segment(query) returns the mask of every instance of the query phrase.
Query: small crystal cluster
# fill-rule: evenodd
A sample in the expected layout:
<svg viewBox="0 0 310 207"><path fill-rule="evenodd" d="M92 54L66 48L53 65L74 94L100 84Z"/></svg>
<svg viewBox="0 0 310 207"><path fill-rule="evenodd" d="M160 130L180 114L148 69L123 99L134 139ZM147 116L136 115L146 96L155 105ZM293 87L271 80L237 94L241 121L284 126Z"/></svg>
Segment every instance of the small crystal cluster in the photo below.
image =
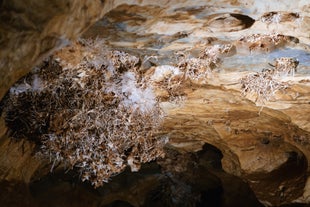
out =
<svg viewBox="0 0 310 207"><path fill-rule="evenodd" d="M266 71L259 72L252 74L247 75L241 79L242 89L242 94L246 96L248 94L254 94L256 97L255 103L256 102L263 104L268 101L270 100L270 98L274 96L275 92L281 89L286 89L287 85L278 80L274 78L273 73L270 72L270 70L264 70Z"/></svg>
<svg viewBox="0 0 310 207"><path fill-rule="evenodd" d="M267 44L271 44L277 45L282 43L290 39L290 37L281 34L275 33L271 33L273 34L253 34L246 36L240 38L239 40L240 42L251 43L258 43L258 42L262 44L264 43Z"/></svg>
<svg viewBox="0 0 310 207"><path fill-rule="evenodd" d="M275 23L277 24L282 22L291 21L295 21L301 18L299 13L295 13L281 12L269 12L264 14L263 14L261 18L260 17L260 21L268 24Z"/></svg>
<svg viewBox="0 0 310 207"><path fill-rule="evenodd" d="M246 36L241 37L237 42L238 45L242 47L238 48L246 48L246 50L252 53L257 53L255 52L262 53L260 52L268 53L274 50L279 47L283 46L285 43L290 42L298 43L300 39L290 36L288 36L276 33L272 33L268 34L253 34Z"/></svg>
<svg viewBox="0 0 310 207"><path fill-rule="evenodd" d="M180 69L180 70L185 72L185 79L188 79L194 81L199 81L206 82L207 78L210 78L212 74L212 71L217 67L220 62L220 57L224 56L232 50L233 46L231 45L215 45L207 47L206 47L202 54L198 58L192 57L190 58L186 57L182 57L178 65Z"/></svg>
<svg viewBox="0 0 310 207"><path fill-rule="evenodd" d="M188 81L205 84L212 75L214 69L218 66L221 61L221 58L231 55L235 50L234 46L230 44L224 45L218 45L208 46L202 51L198 57L191 57L184 52L178 51L176 55L178 62L176 65L162 65L155 67L153 71L150 72L150 82L155 85L158 90L160 88L161 98L167 98L168 96L170 102L180 103L184 101L185 97L184 86L187 84L183 84Z"/></svg>
<svg viewBox="0 0 310 207"><path fill-rule="evenodd" d="M295 73L299 62L297 59L288 57L280 57L282 58L277 58L275 61L275 72L277 76L286 76L290 75L294 76Z"/></svg>
<svg viewBox="0 0 310 207"><path fill-rule="evenodd" d="M287 88L288 84L281 81L279 78L289 75L289 74L294 75L299 62L294 58L284 57L275 59L275 65L273 69L265 69L261 72L256 73L247 75L241 79L242 89L242 95L253 94L256 96L256 102L264 104L265 102L269 101L272 96L274 96L275 92L279 90Z"/></svg>

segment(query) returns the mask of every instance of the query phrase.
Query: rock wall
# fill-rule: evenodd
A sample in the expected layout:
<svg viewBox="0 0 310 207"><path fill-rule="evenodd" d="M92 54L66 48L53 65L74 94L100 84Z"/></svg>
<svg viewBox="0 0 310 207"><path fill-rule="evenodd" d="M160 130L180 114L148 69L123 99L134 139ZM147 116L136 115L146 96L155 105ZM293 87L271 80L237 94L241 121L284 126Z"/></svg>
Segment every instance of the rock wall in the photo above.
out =
<svg viewBox="0 0 310 207"><path fill-rule="evenodd" d="M216 67L202 80L192 80L182 85L182 93L184 100L174 102L168 101L172 92L161 87L162 82L152 83L158 96L162 98L162 107L167 114L162 132L170 136L169 144L181 151L192 152L199 151L205 143L211 144L220 150L223 155L222 168L228 173L240 177L248 183L260 201L266 205L278 205L294 202L308 203L310 189L308 180L310 159L309 143L310 135L309 103L310 97L309 57L310 31L310 7L307 0L289 2L264 0L260 1L187 1L183 0L165 1L42 1L31 0L22 2L5 0L1 2L0 17L0 100L17 80L29 72L33 66L52 53L55 49L63 47L83 33L84 38L103 38L107 47L120 49L139 56L143 61L143 68L150 71L146 76L151 76L156 66L165 65L177 66L179 62L175 57L183 55L190 59L199 57L207 47L214 45L232 45L229 53L219 57ZM49 173L50 166L45 161L39 160L33 155L34 144L27 141L12 141L8 136L8 131L2 118L0 122L0 180L28 183ZM298 59L299 63L296 70L289 72L279 80L289 86L282 90L278 90L261 103L257 102L259 94L246 93L240 80L246 76L255 77L268 74L261 72L275 68L275 58L288 57ZM57 54L64 58L66 49Z"/></svg>
<svg viewBox="0 0 310 207"><path fill-rule="evenodd" d="M28 1L1 1L1 15L0 19L1 31L1 38L0 69L1 84L0 97L1 99L11 85L28 72L37 63L56 49L68 44L70 40L77 38L80 34L104 14L104 1L42 1L30 0Z"/></svg>

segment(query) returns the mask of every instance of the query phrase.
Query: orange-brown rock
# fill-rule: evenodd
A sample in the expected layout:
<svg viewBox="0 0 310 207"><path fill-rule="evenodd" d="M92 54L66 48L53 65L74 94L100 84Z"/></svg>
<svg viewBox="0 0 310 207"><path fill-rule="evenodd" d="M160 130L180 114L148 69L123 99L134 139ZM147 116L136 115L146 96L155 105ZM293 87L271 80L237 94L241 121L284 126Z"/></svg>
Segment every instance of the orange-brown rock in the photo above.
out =
<svg viewBox="0 0 310 207"><path fill-rule="evenodd" d="M212 145L222 153L221 166L225 172L243 179L251 188L260 202L268 206L285 204L295 202L310 203L310 181L309 177L310 155L310 65L309 58L310 8L307 0L282 3L265 0L259 1L197 1L194 6L192 1L179 0L167 1L125 1L121 0L109 1L40 1L32 0L21 2L3 0L0 5L0 100L17 80L29 72L33 66L57 48L62 47L82 34L84 38L102 38L107 48L127 51L140 57L145 74L150 78L157 67L167 65L180 68L179 57L200 59L213 58L209 65L207 77L198 80L186 79L176 91L164 87L163 82L150 81L161 100L161 107L166 113L162 133L170 136L169 144L183 153L193 153L201 150L205 144ZM25 140L16 141L7 136L10 134L1 116L0 121L0 180L5 182L29 183L49 175L50 166L48 162L37 158L34 154L35 145ZM294 75L290 73L280 77L267 76L279 82L262 82L269 84L249 93L239 81L247 75L256 75L276 69L276 58L296 58L299 62ZM105 205L119 199L137 206L142 206L145 200L134 201L137 195L143 197L152 185L157 186L158 177L153 175L147 178L143 177L144 186L138 182L120 192L114 193L102 200L88 192L94 203ZM233 50L228 56L218 56L211 51L206 54L205 49L217 45L230 45ZM73 188L68 180L55 184L50 192L59 193L59 189L65 189L69 195ZM259 96L266 95L263 90L273 90L261 104L257 101ZM70 58L65 48L56 55L61 58ZM275 91L271 86L277 83L285 83L285 87ZM178 84L181 77L169 78L173 84ZM39 200L35 195L43 194L30 194L25 186L27 194ZM221 180L231 179L222 174ZM182 97L168 97L174 95Z"/></svg>

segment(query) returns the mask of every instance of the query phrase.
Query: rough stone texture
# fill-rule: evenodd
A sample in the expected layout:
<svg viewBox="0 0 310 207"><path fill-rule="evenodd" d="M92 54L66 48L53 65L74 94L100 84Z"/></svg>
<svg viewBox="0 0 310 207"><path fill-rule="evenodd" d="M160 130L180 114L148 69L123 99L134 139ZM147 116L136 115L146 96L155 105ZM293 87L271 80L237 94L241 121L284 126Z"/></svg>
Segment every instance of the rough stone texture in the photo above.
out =
<svg viewBox="0 0 310 207"><path fill-rule="evenodd" d="M310 71L310 35L310 7L307 0L287 1L249 1L245 0L233 1L194 1L177 0L169 1L133 1L76 1L31 1L24 3L9 1L2 1L0 28L1 32L0 73L0 99L16 80L27 73L36 62L57 46L63 46L66 41L73 39L83 32L87 27L105 13L105 17L84 33L85 38L99 37L105 39L108 47L121 49L139 55L142 59L145 55L158 57L144 62L146 70L152 65L177 65L176 52L181 52L195 57L208 45L231 43L236 50L227 57L221 57L222 61L206 82L186 83L184 91L187 99L178 103L163 102L162 106L167 114L162 132L170 135L170 144L182 151L191 152L199 151L205 143L211 144L220 150L223 155L222 167L226 172L239 177L248 183L260 201L266 205L278 205L295 202L310 203L309 163L310 159ZM34 146L26 141L18 142L10 141L6 135L3 120L0 118L0 180L14 181L27 183L48 173L49 167L42 161L35 158L32 153ZM260 71L265 68L273 68L267 63L274 64L274 59L280 57L294 57L300 61L294 76L288 76L280 79L291 84L286 90L278 92L262 107L255 102L255 96L243 96L240 81L245 75ZM243 41L242 37L254 34L271 34L273 33L287 35L279 44L263 38L253 42ZM167 91L157 90L158 96L167 97ZM121 193L110 199L125 199ZM55 186L55 191L62 186ZM70 185L64 182L59 185ZM137 204L127 200L133 205ZM26 9L31 5L31 10Z"/></svg>
<svg viewBox="0 0 310 207"><path fill-rule="evenodd" d="M300 197L298 201L307 202L308 189L301 198L308 174L309 158L309 104L309 18L308 14L309 7L305 1L298 1L291 4L282 4L278 2L254 1L250 3L236 1L231 5L222 1L218 3L208 4L198 1L195 6L183 2L171 3L168 8L155 3L150 6L143 4L136 6L121 5L107 14L103 19L84 33L84 37L99 37L105 39L107 44L112 48L122 48L127 51L144 56L157 56L157 59L150 59L151 65L177 65L176 53L182 53L186 55L196 57L208 45L231 43L235 49L228 57L222 57L222 63L205 83L188 84L185 88L186 100L177 104L165 103L161 104L168 114L164 126L164 132L170 134L170 144L183 150L193 151L199 150L202 143L209 143L220 149L223 154L222 164L225 171L243 178L248 182L262 203L266 205L278 205L291 202ZM259 103L255 103L256 97L249 94L245 97L241 95L240 79L246 75L268 68L273 68L268 63L273 64L277 57L291 57L299 59L299 65L294 77L290 75L280 80L290 83L290 87L283 91L279 91L261 107ZM253 41L244 39L257 34L264 34ZM169 92L158 89L157 93L167 98ZM287 35L276 41L271 40L279 34ZM248 24L250 18L256 21Z"/></svg>
<svg viewBox="0 0 310 207"><path fill-rule="evenodd" d="M0 14L0 32L1 36L0 41L1 50L0 57L0 75L1 79L0 100L11 85L28 72L31 68L54 50L70 43L69 41L76 38L97 20L108 10L105 6L105 1L95 0L87 0L83 1L73 0L61 0L49 1L27 0L22 2L17 0L9 1L1 1Z"/></svg>
<svg viewBox="0 0 310 207"><path fill-rule="evenodd" d="M100 18L105 12L103 1L51 1L38 1L34 0L20 1L5 1L0 1L0 100L14 82L30 71L33 66L56 49L69 43L69 41L77 37L94 22ZM2 118L0 118L1 152L1 161L0 168L1 179L13 179L29 181L31 174L35 171L38 164L33 160L29 162L32 156L32 150L34 146L28 143L11 142L5 135L6 129Z"/></svg>

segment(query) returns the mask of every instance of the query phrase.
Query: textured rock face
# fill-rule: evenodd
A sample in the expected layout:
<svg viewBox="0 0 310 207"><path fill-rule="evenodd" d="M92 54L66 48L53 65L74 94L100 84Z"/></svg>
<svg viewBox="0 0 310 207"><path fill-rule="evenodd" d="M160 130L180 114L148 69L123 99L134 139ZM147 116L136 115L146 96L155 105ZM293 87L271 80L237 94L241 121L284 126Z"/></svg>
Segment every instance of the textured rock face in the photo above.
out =
<svg viewBox="0 0 310 207"><path fill-rule="evenodd" d="M262 203L266 205L278 205L282 203L291 202L301 196L308 176L309 148L307 141L309 137L309 117L307 112L309 107L309 64L309 17L307 13L309 9L305 1L301 1L288 5L267 2L255 1L249 4L240 1L233 4L223 2L210 4L197 1L195 6L186 2L175 2L166 7L154 4L134 6L122 5L114 9L85 33L85 38L98 36L104 39L111 48L123 48L127 51L143 56L148 55L146 65L181 65L177 56L181 54L189 59L200 57L208 46L230 44L227 54L217 56L220 60L210 74L202 72L198 66L197 72L206 75L190 81L179 94L185 94L185 100L175 104L166 102L162 104L168 115L165 120L164 131L170 135L170 144L183 150L194 151L199 149L202 143L209 143L220 149L223 154L222 164L225 171L243 178L248 182ZM278 65L281 57L298 58L299 64L295 74L295 69L282 73L284 68ZM159 81L155 84L159 96L170 99L173 92L163 89L164 82ZM260 83L260 86L251 87L240 80L245 80L248 76L251 84ZM277 70L280 77L276 79L265 71ZM192 59L187 63L192 69L199 60ZM271 82L259 82L256 77L266 77ZM269 89L264 89L264 84L270 84ZM170 77L164 81L174 81Z"/></svg>
<svg viewBox="0 0 310 207"><path fill-rule="evenodd" d="M0 56L0 100L13 83L30 71L32 67L53 51L58 48L68 44L70 40L74 39L105 13L104 2L100 1L30 1L1 1L0 6L0 43L1 47ZM16 179L29 180L31 175L25 172L34 170L38 163L33 159L34 166L30 167L27 163L33 147L31 144L10 142L5 135L6 129L1 116L0 121L0 126L1 146L3 147L1 151L1 177L8 179ZM15 152L25 147L25 153L21 153Z"/></svg>
<svg viewBox="0 0 310 207"><path fill-rule="evenodd" d="M0 76L1 80L0 98L2 98L8 88L17 80L24 75L37 63L56 49L68 44L70 40L74 39L80 35L87 28L105 13L104 1L74 1L46 1L28 0L23 2L17 1L1 1L1 14L0 18L1 32L1 37L0 41L1 49L0 58L1 62L0 66L1 70Z"/></svg>
<svg viewBox="0 0 310 207"><path fill-rule="evenodd" d="M84 33L83 38L103 38L108 48L115 48L140 56L147 77L152 77L157 66L166 65L187 68L181 65L179 57L204 59L202 53L210 59L212 52L206 53L206 48L216 45L230 45L228 50L214 59L215 66L208 71L201 71L204 67L191 72L204 75L196 79L188 79L175 91L162 87L165 83L160 78L152 83L162 102L162 107L167 115L161 132L170 136L169 144L183 152L198 152L205 143L211 144L221 151L223 157L221 161L223 170L228 173L239 177L249 184L258 199L265 205L278 205L295 202L308 203L310 190L308 178L310 155L310 121L309 117L310 107L310 58L309 53L310 36L310 8L307 0L302 0L291 2L271 1L194 1L176 1L94 1L30 1L26 3L3 0L1 14L1 37L0 70L0 99L15 81L29 71L36 61L57 47L76 37L106 12L107 14ZM50 167L45 161L37 160L33 154L34 144L24 141L10 141L5 132L4 120L0 119L0 179L28 183L47 174ZM286 84L279 90L268 93L263 88L247 90L240 80L248 75L254 75L249 77L267 77L278 82L266 82L271 87ZM285 57L298 59L299 63L297 67L279 75L268 75L262 71L274 70L278 64L275 59ZM126 189L123 194L112 194L102 205L108 204L114 200L125 200L133 205L138 206L144 202L134 204L134 198L125 197ZM148 181L157 185L153 174ZM168 101L172 96L180 101ZM187 64L192 68L196 67L193 62ZM27 10L28 5L33 5L32 10ZM28 194L40 195L26 190ZM60 187L56 185L53 190L57 191ZM61 182L60 186L70 184ZM225 180L225 175L218 178Z"/></svg>

